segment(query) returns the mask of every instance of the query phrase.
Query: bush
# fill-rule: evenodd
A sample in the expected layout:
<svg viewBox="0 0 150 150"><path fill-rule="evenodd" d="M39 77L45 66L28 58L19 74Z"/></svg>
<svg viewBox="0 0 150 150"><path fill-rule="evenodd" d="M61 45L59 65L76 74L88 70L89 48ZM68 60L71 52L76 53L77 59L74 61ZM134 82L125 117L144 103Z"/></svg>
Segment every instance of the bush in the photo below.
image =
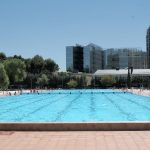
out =
<svg viewBox="0 0 150 150"><path fill-rule="evenodd" d="M104 76L101 78L101 82L102 86L106 87L110 87L114 85L116 82L115 78L113 76L109 75L110 76Z"/></svg>
<svg viewBox="0 0 150 150"><path fill-rule="evenodd" d="M67 85L69 88L73 88L77 87L78 83L77 85L77 81L73 80L70 80L67 84Z"/></svg>

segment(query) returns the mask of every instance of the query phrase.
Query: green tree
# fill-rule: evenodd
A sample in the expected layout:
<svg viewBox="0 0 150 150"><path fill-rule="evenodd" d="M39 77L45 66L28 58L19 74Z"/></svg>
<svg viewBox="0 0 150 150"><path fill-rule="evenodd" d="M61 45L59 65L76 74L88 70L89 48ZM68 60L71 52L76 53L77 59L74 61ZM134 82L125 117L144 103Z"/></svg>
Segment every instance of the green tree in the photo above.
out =
<svg viewBox="0 0 150 150"><path fill-rule="evenodd" d="M35 74L36 73L40 74L44 66L44 61L43 57L42 57L38 55L34 56L31 60L31 62L30 67L31 67L30 71Z"/></svg>
<svg viewBox="0 0 150 150"><path fill-rule="evenodd" d="M26 72L25 71L26 67L24 62L22 60L18 59L9 59L5 61L4 62L5 69L9 78L10 82L10 83L14 84L15 82L19 82L23 81L26 76Z"/></svg>
<svg viewBox="0 0 150 150"><path fill-rule="evenodd" d="M6 58L6 57L5 53L1 52L0 53L0 60L5 60Z"/></svg>
<svg viewBox="0 0 150 150"><path fill-rule="evenodd" d="M58 78L60 78L56 75L50 75L49 78L49 86L55 88L59 87L58 86Z"/></svg>
<svg viewBox="0 0 150 150"><path fill-rule="evenodd" d="M24 61L24 57L23 59L21 55L14 55L13 58L20 59Z"/></svg>
<svg viewBox="0 0 150 150"><path fill-rule="evenodd" d="M50 59L47 59L43 62L45 62L44 69L45 70L49 73L54 72L59 70L59 67L58 66L54 61L49 58Z"/></svg>
<svg viewBox="0 0 150 150"><path fill-rule="evenodd" d="M36 83L39 76L40 75L30 73L28 72L26 77L24 81L24 85L25 84L27 88L31 88L31 89L36 87Z"/></svg>
<svg viewBox="0 0 150 150"><path fill-rule="evenodd" d="M115 78L113 76L109 75L108 76L104 76L101 78L101 82L102 86L107 87L113 86L116 82Z"/></svg>
<svg viewBox="0 0 150 150"><path fill-rule="evenodd" d="M73 88L77 87L78 84L76 83L78 82L72 79L67 83L67 84L69 88Z"/></svg>
<svg viewBox="0 0 150 150"><path fill-rule="evenodd" d="M41 77L40 76L37 80L37 84L41 87L46 86L47 85L49 80L48 79L47 75L46 74L42 74Z"/></svg>
<svg viewBox="0 0 150 150"><path fill-rule="evenodd" d="M31 70L31 59L29 58L30 59L26 59L24 60L26 67L26 71L29 73L33 72Z"/></svg>
<svg viewBox="0 0 150 150"><path fill-rule="evenodd" d="M24 59L26 65L27 77L24 83L28 87L30 87L35 88L38 83L39 86L38 82L41 77L41 74L45 74L49 80L49 84L47 84L51 87L57 87L58 79L58 77L54 77L53 72L57 71L59 68L57 64L51 59L50 58L45 60L41 56L37 55L35 56L31 59L30 58L28 59Z"/></svg>
<svg viewBox="0 0 150 150"><path fill-rule="evenodd" d="M5 89L7 89L9 84L9 80L6 72L3 64L0 63L0 88L4 90Z"/></svg>

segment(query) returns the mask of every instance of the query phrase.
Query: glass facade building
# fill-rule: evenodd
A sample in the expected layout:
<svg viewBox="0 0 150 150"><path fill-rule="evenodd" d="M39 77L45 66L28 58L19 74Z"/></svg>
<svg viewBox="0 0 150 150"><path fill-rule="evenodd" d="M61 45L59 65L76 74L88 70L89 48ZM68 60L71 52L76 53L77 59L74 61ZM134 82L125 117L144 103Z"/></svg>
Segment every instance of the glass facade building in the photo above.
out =
<svg viewBox="0 0 150 150"><path fill-rule="evenodd" d="M66 70L69 71L73 71L73 47L71 46L67 46L66 49Z"/></svg>
<svg viewBox="0 0 150 150"><path fill-rule="evenodd" d="M66 49L66 69L67 71L76 72L83 72L83 47L81 46L67 46Z"/></svg>
<svg viewBox="0 0 150 150"><path fill-rule="evenodd" d="M135 48L121 48L115 49L113 48L104 50L100 47L94 44L90 44L86 46L75 45L77 46L67 46L66 49L66 69L67 71L76 72L80 72L93 73L97 71L97 70L106 69L123 69L128 67L132 67L135 69L146 69L147 67L147 53L139 49Z"/></svg>
<svg viewBox="0 0 150 150"><path fill-rule="evenodd" d="M119 69L123 69L128 67L132 67L131 66L136 69L145 69L147 68L146 53L141 50L134 48L124 48L122 49L108 49L104 51L104 69L114 69L118 68Z"/></svg>
<svg viewBox="0 0 150 150"><path fill-rule="evenodd" d="M66 49L66 69L67 71L76 72L81 72L94 73L96 70L101 69L102 69L102 55L103 53L102 48L94 44L90 44L86 46L67 46Z"/></svg>
<svg viewBox="0 0 150 150"><path fill-rule="evenodd" d="M102 62L103 62L102 60L103 56L103 52L102 48L94 44L90 44L86 46L85 46L83 50L83 57L84 71L88 73L93 73L99 69L102 69L103 67Z"/></svg>

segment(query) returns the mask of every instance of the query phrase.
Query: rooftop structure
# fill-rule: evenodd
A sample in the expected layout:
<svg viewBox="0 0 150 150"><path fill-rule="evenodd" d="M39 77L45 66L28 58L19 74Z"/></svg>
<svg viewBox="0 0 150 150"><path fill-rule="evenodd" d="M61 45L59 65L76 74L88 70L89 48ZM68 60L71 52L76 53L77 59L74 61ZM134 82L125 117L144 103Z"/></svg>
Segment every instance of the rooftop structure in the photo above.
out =
<svg viewBox="0 0 150 150"><path fill-rule="evenodd" d="M128 69L121 69L117 70L113 69L109 69L107 70L97 70L94 74L94 76L103 76L107 75L120 76L127 76L128 72ZM150 76L150 69L133 69L133 71L132 75L135 76Z"/></svg>

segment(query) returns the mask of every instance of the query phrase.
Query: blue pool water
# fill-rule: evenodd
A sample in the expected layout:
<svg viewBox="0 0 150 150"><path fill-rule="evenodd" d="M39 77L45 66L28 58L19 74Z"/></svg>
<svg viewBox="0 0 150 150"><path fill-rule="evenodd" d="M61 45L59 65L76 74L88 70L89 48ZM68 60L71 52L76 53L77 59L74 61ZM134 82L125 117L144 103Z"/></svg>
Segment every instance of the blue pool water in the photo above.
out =
<svg viewBox="0 0 150 150"><path fill-rule="evenodd" d="M0 97L0 122L90 122L111 121L150 121L150 97L139 96L129 93L125 93L117 91L109 90L55 90L53 91L48 91L43 93L37 94L25 94L18 96Z"/></svg>

